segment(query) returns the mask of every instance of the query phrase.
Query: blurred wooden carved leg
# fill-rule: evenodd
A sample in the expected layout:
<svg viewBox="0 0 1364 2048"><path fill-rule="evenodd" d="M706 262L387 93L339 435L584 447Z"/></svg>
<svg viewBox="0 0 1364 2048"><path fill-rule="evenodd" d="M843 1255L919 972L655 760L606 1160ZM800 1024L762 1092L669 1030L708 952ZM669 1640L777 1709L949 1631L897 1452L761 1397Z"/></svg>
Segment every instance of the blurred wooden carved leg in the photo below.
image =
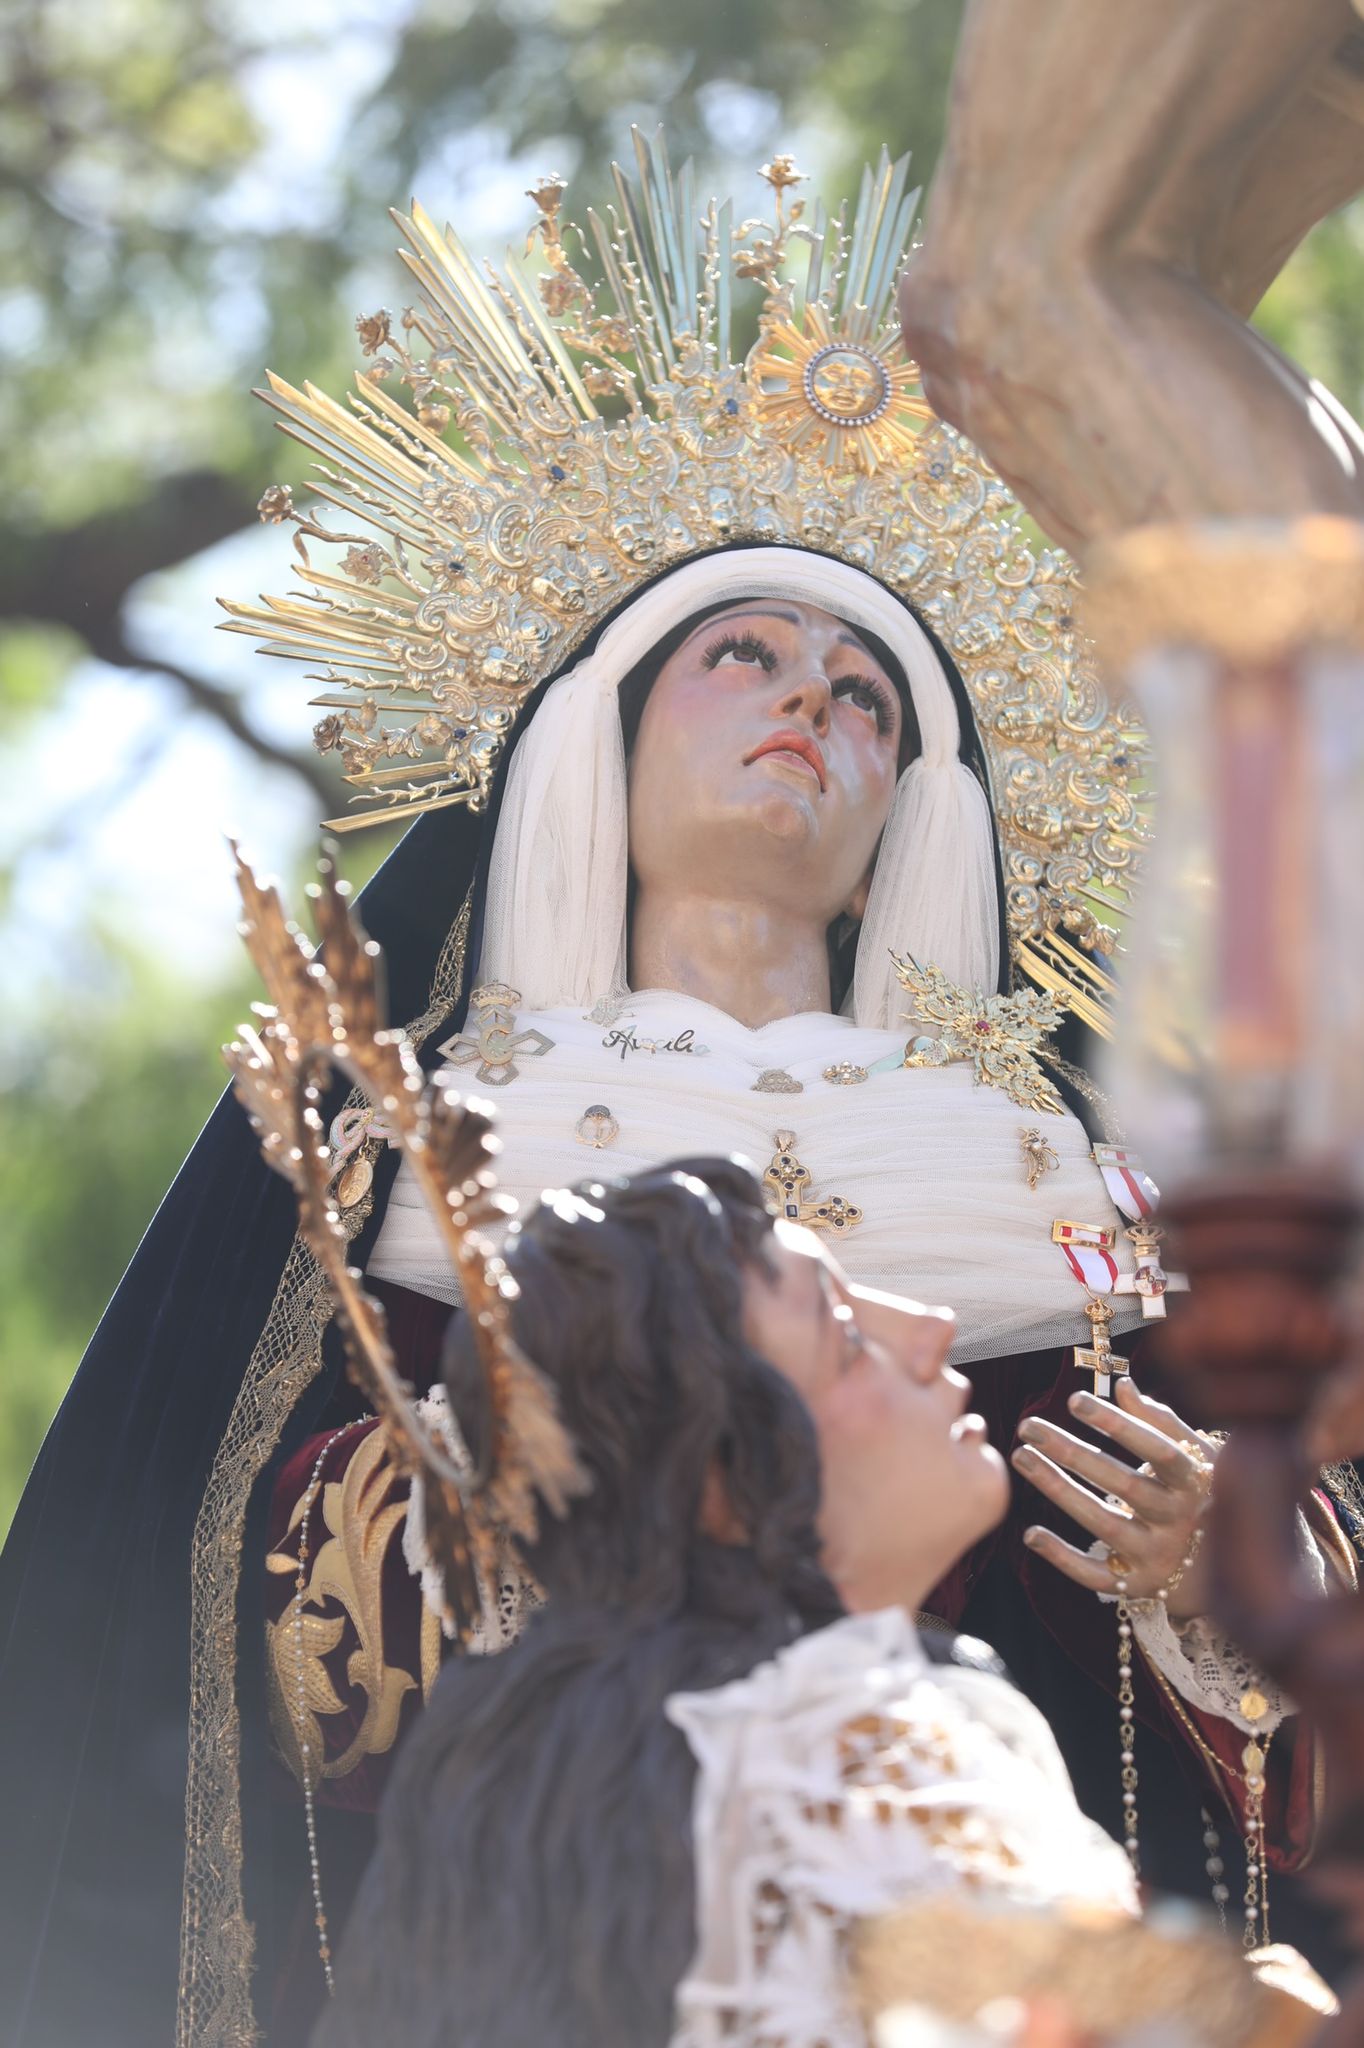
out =
<svg viewBox="0 0 1364 2048"><path fill-rule="evenodd" d="M941 413L975 440L1050 534L1077 549L1123 528L1166 520L1364 512L1364 440L1347 416L1244 323L1246 304L1318 215L1364 185L1364 124L1348 67L1339 60L1360 28L1347 0L1299 0L1291 8L1263 9L1250 0L1151 0L1143 8L1095 9L1091 0L972 0L958 54L947 143L928 209L924 245L907 270L900 299L907 346L923 368L926 394Z"/></svg>

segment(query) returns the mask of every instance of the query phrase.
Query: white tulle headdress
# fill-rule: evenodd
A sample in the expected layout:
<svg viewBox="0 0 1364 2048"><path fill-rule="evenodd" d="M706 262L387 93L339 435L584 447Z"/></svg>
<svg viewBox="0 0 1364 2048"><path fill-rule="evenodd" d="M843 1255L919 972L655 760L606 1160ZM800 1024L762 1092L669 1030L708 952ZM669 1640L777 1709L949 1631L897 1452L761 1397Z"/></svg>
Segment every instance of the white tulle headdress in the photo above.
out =
<svg viewBox="0 0 1364 2048"><path fill-rule="evenodd" d="M961 732L956 700L936 650L909 610L871 577L848 565L794 548L734 549L688 563L656 581L606 627L591 650L551 686L512 757L493 846L480 980L509 982L530 1011L592 1001L626 985L628 849L627 771L618 700L619 685L670 630L709 606L764 596L811 602L879 638L901 663L913 702L922 748L899 778L879 849L858 942L850 1010L858 1025L889 1029L904 1013L904 997L890 961L891 950L937 965L958 986L992 992L997 984L1000 941L993 828L989 800L976 775L960 758Z"/></svg>

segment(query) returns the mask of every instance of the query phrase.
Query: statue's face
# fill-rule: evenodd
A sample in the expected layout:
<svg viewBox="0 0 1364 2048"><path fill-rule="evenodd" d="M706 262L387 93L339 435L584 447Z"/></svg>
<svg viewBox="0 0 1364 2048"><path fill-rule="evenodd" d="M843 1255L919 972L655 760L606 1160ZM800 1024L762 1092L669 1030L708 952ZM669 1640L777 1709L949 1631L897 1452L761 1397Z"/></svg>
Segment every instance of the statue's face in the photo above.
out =
<svg viewBox="0 0 1364 2048"><path fill-rule="evenodd" d="M793 1382L812 1414L819 1441L821 1472L819 1526L824 1566L852 1611L921 1602L968 1547L1002 1519L1009 1495L1008 1474L979 1417L968 1414L970 1383L945 1363L955 1328L950 1312L851 1285L816 1235L779 1221L769 1262L744 1274L744 1331L749 1341Z"/></svg>
<svg viewBox="0 0 1364 2048"><path fill-rule="evenodd" d="M903 710L894 683L852 628L819 607L776 599L745 600L703 621L663 665L645 707L629 769L631 864L642 885L688 886L732 897L737 886L817 912L827 924L846 908L860 914L869 872L896 783Z"/></svg>

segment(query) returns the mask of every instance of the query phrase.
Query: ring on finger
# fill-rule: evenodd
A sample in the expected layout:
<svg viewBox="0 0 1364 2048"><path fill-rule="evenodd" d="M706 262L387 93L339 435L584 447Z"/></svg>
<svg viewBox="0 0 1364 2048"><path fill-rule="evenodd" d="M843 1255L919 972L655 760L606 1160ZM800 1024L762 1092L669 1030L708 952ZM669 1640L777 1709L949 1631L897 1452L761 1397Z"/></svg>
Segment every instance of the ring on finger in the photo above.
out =
<svg viewBox="0 0 1364 2048"><path fill-rule="evenodd" d="M1114 1579L1120 1582L1130 1578L1133 1567L1118 1551L1110 1546L1107 1551L1106 1564Z"/></svg>
<svg viewBox="0 0 1364 2048"><path fill-rule="evenodd" d="M1209 1454L1207 1445L1198 1439L1184 1438L1179 1440L1178 1448L1188 1456L1194 1465L1200 1479L1210 1479L1213 1469L1213 1462Z"/></svg>
<svg viewBox="0 0 1364 2048"><path fill-rule="evenodd" d="M1205 1492L1210 1484L1213 1467L1211 1461L1201 1454L1203 1448L1190 1440L1182 1440L1177 1447L1189 1457L1194 1468L1193 1477L1201 1492ZM1170 1490L1177 1490L1186 1482L1182 1473L1178 1477L1162 1476L1148 1460L1136 1468L1138 1476L1149 1479Z"/></svg>

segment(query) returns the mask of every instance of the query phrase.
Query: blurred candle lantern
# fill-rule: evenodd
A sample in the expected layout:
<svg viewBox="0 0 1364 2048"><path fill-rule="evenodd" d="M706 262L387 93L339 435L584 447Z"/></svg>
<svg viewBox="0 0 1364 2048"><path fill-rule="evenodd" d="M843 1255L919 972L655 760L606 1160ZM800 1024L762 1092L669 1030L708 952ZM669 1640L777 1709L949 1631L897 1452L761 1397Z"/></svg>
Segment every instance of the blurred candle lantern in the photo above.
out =
<svg viewBox="0 0 1364 2048"><path fill-rule="evenodd" d="M1111 691L1130 693L1151 732L1157 764L1154 846L1125 946L1123 1011L1107 1071L1128 1134L1160 1177L1225 1176L1277 1165L1364 1181L1364 526L1323 517L1289 525L1142 529L1106 545L1091 561L1088 619Z"/></svg>

